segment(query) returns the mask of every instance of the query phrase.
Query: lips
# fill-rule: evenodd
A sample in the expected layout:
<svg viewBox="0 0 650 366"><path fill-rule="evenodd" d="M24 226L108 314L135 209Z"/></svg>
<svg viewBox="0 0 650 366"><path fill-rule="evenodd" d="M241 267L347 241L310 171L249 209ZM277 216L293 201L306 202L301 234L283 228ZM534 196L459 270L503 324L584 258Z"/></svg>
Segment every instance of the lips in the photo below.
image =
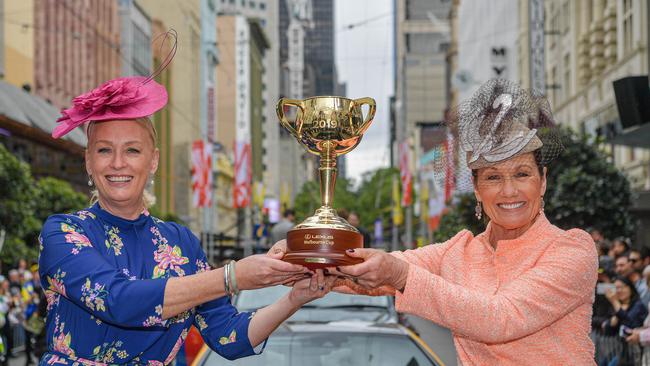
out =
<svg viewBox="0 0 650 366"><path fill-rule="evenodd" d="M521 201L519 202L500 203L496 205L499 206L497 207L508 210L512 210L520 208L524 206L525 205L525 201Z"/></svg>
<svg viewBox="0 0 650 366"><path fill-rule="evenodd" d="M123 183L130 182L133 178L133 176L127 175L108 175L106 176L105 176L108 181L114 183Z"/></svg>

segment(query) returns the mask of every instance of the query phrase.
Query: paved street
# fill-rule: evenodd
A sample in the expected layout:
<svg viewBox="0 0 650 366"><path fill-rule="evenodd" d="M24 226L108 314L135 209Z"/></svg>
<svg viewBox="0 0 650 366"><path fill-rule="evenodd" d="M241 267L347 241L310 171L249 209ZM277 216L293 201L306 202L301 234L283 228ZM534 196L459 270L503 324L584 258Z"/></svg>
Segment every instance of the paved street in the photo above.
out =
<svg viewBox="0 0 650 366"><path fill-rule="evenodd" d="M428 344L435 353L439 356L446 366L452 365L457 365L457 357L451 334L449 330L417 316L407 315L407 320L415 329L424 342Z"/></svg>

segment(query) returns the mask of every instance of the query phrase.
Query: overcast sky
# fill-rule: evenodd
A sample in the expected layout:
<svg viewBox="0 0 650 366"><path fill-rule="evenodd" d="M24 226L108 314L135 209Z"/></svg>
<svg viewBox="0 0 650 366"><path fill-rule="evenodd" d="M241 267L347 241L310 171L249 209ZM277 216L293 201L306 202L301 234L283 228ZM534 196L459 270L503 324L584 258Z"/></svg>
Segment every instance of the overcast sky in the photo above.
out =
<svg viewBox="0 0 650 366"><path fill-rule="evenodd" d="M335 0L336 63L339 75L339 81L347 83L347 96L351 98L372 97L377 101L377 111L373 123L367 131L360 145L347 155L347 174L349 178L360 179L365 172L389 165L390 154L388 145L389 135L389 98L393 91L393 33L392 0ZM356 25L351 29L346 29L350 25Z"/></svg>

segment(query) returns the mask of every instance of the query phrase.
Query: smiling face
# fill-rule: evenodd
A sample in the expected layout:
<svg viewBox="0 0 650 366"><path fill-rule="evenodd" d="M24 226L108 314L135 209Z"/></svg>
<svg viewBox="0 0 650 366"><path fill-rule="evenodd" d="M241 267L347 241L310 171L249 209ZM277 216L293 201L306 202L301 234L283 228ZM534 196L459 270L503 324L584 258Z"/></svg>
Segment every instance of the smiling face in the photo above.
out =
<svg viewBox="0 0 650 366"><path fill-rule="evenodd" d="M91 176L98 192L100 205L111 212L130 210L141 210L143 206L143 192L150 175L156 172L159 156L158 150L154 145L152 130L147 126L148 120L120 120L95 123L89 128L88 145L85 156L87 173Z"/></svg>
<svg viewBox="0 0 650 366"><path fill-rule="evenodd" d="M483 209L494 225L497 225L506 230L524 229L530 226L540 210L541 198L545 194L546 186L545 167L543 175L540 175L539 169L534 157L533 153L527 153L507 160L490 167L479 169L474 178L474 188L477 199L482 202Z"/></svg>
<svg viewBox="0 0 650 366"><path fill-rule="evenodd" d="M616 293L619 300L621 302L625 304L629 302L631 298L632 294L631 288L624 282L616 279L615 283L616 289Z"/></svg>

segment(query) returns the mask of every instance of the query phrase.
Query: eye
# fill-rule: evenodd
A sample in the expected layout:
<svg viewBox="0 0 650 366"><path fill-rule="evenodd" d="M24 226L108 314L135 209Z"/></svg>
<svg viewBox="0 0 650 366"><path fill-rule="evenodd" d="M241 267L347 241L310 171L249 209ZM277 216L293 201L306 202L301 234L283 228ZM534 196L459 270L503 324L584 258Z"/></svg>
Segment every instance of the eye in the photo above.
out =
<svg viewBox="0 0 650 366"><path fill-rule="evenodd" d="M524 171L519 171L521 172L516 173L515 177L517 178L521 178L528 177L531 175L529 173Z"/></svg>
<svg viewBox="0 0 650 366"><path fill-rule="evenodd" d="M97 152L101 154L110 153L110 148L106 147L102 147L97 150Z"/></svg>
<svg viewBox="0 0 650 366"><path fill-rule="evenodd" d="M486 180L495 181L500 179L500 176L496 174L490 174L485 177Z"/></svg>
<svg viewBox="0 0 650 366"><path fill-rule="evenodd" d="M127 149L127 152L133 154L139 154L140 152L140 150L136 148L135 148L132 147Z"/></svg>

